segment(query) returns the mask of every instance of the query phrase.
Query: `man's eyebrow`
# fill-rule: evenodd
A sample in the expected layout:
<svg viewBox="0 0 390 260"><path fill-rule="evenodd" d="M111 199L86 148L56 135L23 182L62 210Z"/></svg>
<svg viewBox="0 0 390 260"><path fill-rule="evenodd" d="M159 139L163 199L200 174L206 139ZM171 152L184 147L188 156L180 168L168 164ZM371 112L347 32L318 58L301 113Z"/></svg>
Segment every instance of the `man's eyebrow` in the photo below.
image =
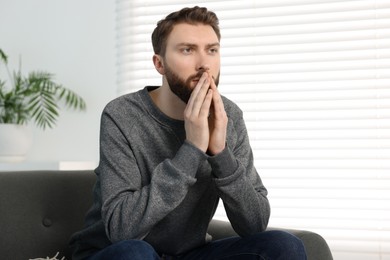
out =
<svg viewBox="0 0 390 260"><path fill-rule="evenodd" d="M175 46L180 47L184 47L182 46L187 47L194 47L198 46L195 44L183 42L184 43L180 43Z"/></svg>
<svg viewBox="0 0 390 260"><path fill-rule="evenodd" d="M197 44L182 42L184 43L180 43L175 46L179 47L183 47L181 46L190 47L198 47L198 45ZM219 47L220 45L220 43L218 42L214 43L211 43L206 45L207 48L214 47Z"/></svg>
<svg viewBox="0 0 390 260"><path fill-rule="evenodd" d="M207 48L208 46L209 48L212 47L220 47L220 43L218 42L214 43L207 44Z"/></svg>

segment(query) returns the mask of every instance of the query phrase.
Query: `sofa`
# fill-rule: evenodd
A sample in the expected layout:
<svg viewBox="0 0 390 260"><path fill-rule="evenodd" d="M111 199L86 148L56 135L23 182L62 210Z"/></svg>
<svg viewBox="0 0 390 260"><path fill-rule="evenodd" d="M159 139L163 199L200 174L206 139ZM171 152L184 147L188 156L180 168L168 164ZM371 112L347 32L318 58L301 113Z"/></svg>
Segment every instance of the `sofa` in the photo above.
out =
<svg viewBox="0 0 390 260"><path fill-rule="evenodd" d="M84 217L92 202L92 190L95 180L95 175L92 170L74 171L26 171L0 172L0 260L23 260L41 258L51 258L55 256L59 259L71 260L71 253L68 244L71 235L83 227ZM333 257L326 242L320 235L313 232L301 230L287 230L302 239L305 245L309 260L329 260ZM210 225L209 232L215 240L235 234L230 224L224 221L213 220Z"/></svg>

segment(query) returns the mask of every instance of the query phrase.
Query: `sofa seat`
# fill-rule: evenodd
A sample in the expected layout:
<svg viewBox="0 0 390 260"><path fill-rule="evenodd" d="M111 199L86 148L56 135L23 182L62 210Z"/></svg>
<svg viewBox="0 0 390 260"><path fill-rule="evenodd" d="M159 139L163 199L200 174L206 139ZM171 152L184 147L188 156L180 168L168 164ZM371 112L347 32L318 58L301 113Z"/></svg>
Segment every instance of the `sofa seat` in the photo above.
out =
<svg viewBox="0 0 390 260"><path fill-rule="evenodd" d="M58 252L58 258L71 259L71 252L68 243L71 235L83 227L85 215L92 203L92 191L96 176L92 170L84 171L55 171L32 171L0 172L0 229L2 234L0 238L0 259L5 260L24 260L38 258L54 257ZM302 239L305 245L309 260L331 260L332 256L326 241L318 234L309 231L299 230L287 230ZM230 223L213 219L208 232L216 239L235 235Z"/></svg>

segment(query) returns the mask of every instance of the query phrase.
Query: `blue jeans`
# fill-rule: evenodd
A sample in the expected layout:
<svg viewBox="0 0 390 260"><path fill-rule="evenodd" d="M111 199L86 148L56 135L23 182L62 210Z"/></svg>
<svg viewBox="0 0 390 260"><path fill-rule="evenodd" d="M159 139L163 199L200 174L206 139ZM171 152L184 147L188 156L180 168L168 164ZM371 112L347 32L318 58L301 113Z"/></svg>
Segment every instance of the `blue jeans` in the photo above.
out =
<svg viewBox="0 0 390 260"><path fill-rule="evenodd" d="M278 259L283 260L307 260L304 246L301 240L288 232L275 231L268 231L245 237L232 237L214 241L209 243L204 246L192 250L182 255L176 256L171 256L163 255L162 259L153 248L153 247L144 241L138 240L129 240L116 243L102 250L87 260L102 260L106 259L127 260L157 260L161 259L172 260L260 260L274 260Z"/></svg>

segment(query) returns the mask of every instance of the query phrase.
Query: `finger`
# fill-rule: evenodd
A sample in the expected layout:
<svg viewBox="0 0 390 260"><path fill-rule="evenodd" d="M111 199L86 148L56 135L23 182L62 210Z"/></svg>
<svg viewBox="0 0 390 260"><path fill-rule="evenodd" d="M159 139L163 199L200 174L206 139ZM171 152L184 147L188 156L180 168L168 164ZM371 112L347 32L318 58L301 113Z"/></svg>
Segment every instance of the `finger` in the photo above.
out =
<svg viewBox="0 0 390 260"><path fill-rule="evenodd" d="M213 97L213 90L209 89L208 90L206 96L202 105L200 111L199 115L202 117L208 117L210 110L211 105Z"/></svg>
<svg viewBox="0 0 390 260"><path fill-rule="evenodd" d="M199 112L203 104L209 88L210 82L208 77L206 73L204 73L198 83L196 87L196 92L194 88L194 90L190 97L189 104L188 104L190 107L192 112L196 113L194 114L199 114Z"/></svg>
<svg viewBox="0 0 390 260"><path fill-rule="evenodd" d="M192 92L191 97L193 97L197 96L202 87L202 86L204 82L207 78L207 74L206 76L205 73L203 73L197 84Z"/></svg>
<svg viewBox="0 0 390 260"><path fill-rule="evenodd" d="M210 87L210 88L214 90L214 91L217 90L217 87L215 83L214 79L210 73L209 72Z"/></svg>
<svg viewBox="0 0 390 260"><path fill-rule="evenodd" d="M225 110L222 98L217 88L213 89L212 108L211 108L213 116L217 118L219 118L224 117L226 113Z"/></svg>

